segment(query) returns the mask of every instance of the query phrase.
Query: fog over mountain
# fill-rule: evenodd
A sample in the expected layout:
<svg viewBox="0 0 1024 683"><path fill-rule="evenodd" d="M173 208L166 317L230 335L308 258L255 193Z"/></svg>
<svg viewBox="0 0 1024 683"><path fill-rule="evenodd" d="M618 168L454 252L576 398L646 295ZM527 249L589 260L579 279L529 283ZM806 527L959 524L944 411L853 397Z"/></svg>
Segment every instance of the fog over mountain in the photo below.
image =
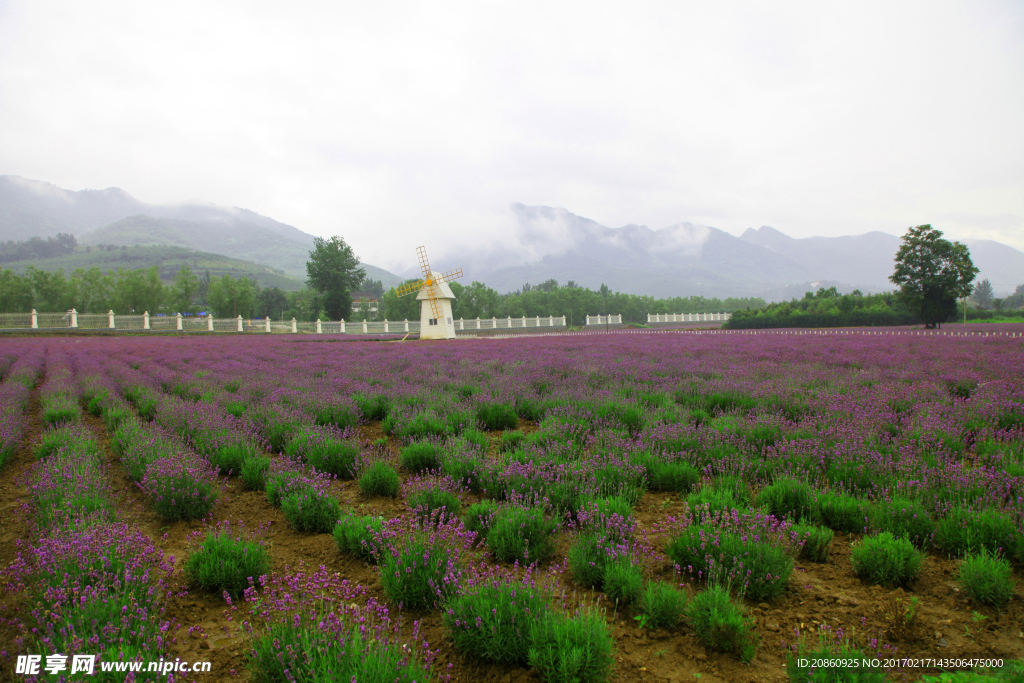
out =
<svg viewBox="0 0 1024 683"><path fill-rule="evenodd" d="M464 284L478 279L502 293L519 289L526 283L537 284L552 278L563 284L570 280L593 289L604 283L616 291L660 297L683 296L759 296L769 299L787 299L818 287L835 285L843 290L885 291L893 288L887 281L901 237L876 231L854 236L793 238L769 226L748 230L738 237L711 226L682 222L656 229L634 223L613 229L564 209L515 203L510 208L515 227L500 246L471 244L431 255L439 269L464 268ZM120 189L69 191L45 182L0 175L0 240L18 240L72 231L83 244L167 245L185 247L268 265L305 280L305 262L314 237L300 229L238 207L221 207L197 202L163 206L142 203ZM1024 252L992 240L967 241L980 276L992 280L997 295L1008 293L1024 281ZM386 287L399 283L401 276L364 263L369 277L383 280ZM395 250L408 249L409 268L399 272L404 277L418 277L412 243L392 246Z"/></svg>
<svg viewBox="0 0 1024 683"><path fill-rule="evenodd" d="M462 266L469 279L478 279L501 291L518 289L525 283L537 284L552 277L562 283L571 280L594 289L604 282L617 291L661 297L685 295L724 296L762 296L768 299L790 298L821 286L837 286L842 290L884 291L894 289L888 281L901 237L875 231L860 235L794 239L770 226L747 230L740 238L713 227L684 222L657 229L630 224L614 230L561 208L511 205L518 226L504 249L454 251L445 258L454 266ZM982 278L991 278L997 293L1011 293L1016 285L1024 282L1024 252L991 240L967 241Z"/></svg>

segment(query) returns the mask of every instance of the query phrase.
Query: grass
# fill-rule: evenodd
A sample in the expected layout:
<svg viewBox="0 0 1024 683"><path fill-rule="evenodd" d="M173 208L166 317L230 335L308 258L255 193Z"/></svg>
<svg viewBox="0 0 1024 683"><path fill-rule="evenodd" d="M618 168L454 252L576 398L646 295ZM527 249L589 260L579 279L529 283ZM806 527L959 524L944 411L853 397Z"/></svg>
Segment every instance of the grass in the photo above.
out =
<svg viewBox="0 0 1024 683"><path fill-rule="evenodd" d="M190 585L208 592L220 593L225 591L236 597L261 577L269 573L270 557L268 550L259 542L232 536L227 528L222 527L207 532L200 546L188 555L184 567L186 579Z"/></svg>
<svg viewBox="0 0 1024 683"><path fill-rule="evenodd" d="M551 613L533 622L530 632L528 658L530 666L538 672L542 680L551 683L602 683L608 680L613 662L613 640L603 615L592 612L581 612L572 617Z"/></svg>
<svg viewBox="0 0 1024 683"><path fill-rule="evenodd" d="M530 625L547 614L550 597L543 589L528 584L496 582L471 589L450 600L442 616L445 627L456 649L466 656L501 666L522 667L529 662Z"/></svg>
<svg viewBox="0 0 1024 683"><path fill-rule="evenodd" d="M697 636L698 641L707 648L717 651L731 653L745 663L752 660L759 645L759 639L753 628L753 620L745 615L743 608L732 601L726 588L717 585L710 587L694 596L686 609L686 617Z"/></svg>
<svg viewBox="0 0 1024 683"><path fill-rule="evenodd" d="M555 550L554 532L558 525L556 521L545 517L543 508L527 508L516 506L499 510L487 533L487 543L498 562L518 562L521 566L544 562L552 556Z"/></svg>
<svg viewBox="0 0 1024 683"><path fill-rule="evenodd" d="M915 578L920 570L924 557L907 538L896 538L891 532L882 532L874 536L866 537L852 546L851 557L854 573L874 584L897 586L904 585Z"/></svg>

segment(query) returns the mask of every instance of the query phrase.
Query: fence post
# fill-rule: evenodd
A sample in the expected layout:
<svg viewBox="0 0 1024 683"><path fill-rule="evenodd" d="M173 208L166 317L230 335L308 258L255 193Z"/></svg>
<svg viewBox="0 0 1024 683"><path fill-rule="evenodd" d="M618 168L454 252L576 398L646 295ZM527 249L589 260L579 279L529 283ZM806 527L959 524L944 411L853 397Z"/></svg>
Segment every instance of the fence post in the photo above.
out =
<svg viewBox="0 0 1024 683"><path fill-rule="evenodd" d="M322 331L322 324L320 319L318 318L316 322L316 333L321 335Z"/></svg>
<svg viewBox="0 0 1024 683"><path fill-rule="evenodd" d="M237 331L242 333L243 329L243 320L241 315L237 315Z"/></svg>
<svg viewBox="0 0 1024 683"><path fill-rule="evenodd" d="M509 315L507 318L507 328L509 329L513 328L512 327L511 317Z"/></svg>
<svg viewBox="0 0 1024 683"><path fill-rule="evenodd" d="M404 322L404 330L402 331L409 332L409 323L408 319L405 319Z"/></svg>
<svg viewBox="0 0 1024 683"><path fill-rule="evenodd" d="M207 317L207 330L211 332L214 331L214 324L212 315L207 314L209 315L205 316Z"/></svg>
<svg viewBox="0 0 1024 683"><path fill-rule="evenodd" d="M176 330L181 331L183 330L183 318L180 312L176 314Z"/></svg>
<svg viewBox="0 0 1024 683"><path fill-rule="evenodd" d="M387 333L389 332L389 322L385 317L384 324L384 332Z"/></svg>
<svg viewBox="0 0 1024 683"><path fill-rule="evenodd" d="M31 314L31 329L38 329L38 315L36 309L32 309Z"/></svg>
<svg viewBox="0 0 1024 683"><path fill-rule="evenodd" d="M150 317L148 311L145 311L143 315L143 330L151 330L150 321Z"/></svg>
<svg viewBox="0 0 1024 683"><path fill-rule="evenodd" d="M481 329L480 320L479 316L478 318L477 316L476 323L476 329Z"/></svg>
<svg viewBox="0 0 1024 683"><path fill-rule="evenodd" d="M71 313L70 320L70 327L74 328L78 328L77 314L77 310L73 308L70 313Z"/></svg>
<svg viewBox="0 0 1024 683"><path fill-rule="evenodd" d="M464 330L464 318L460 318L459 324L459 328L460 330Z"/></svg>
<svg viewBox="0 0 1024 683"><path fill-rule="evenodd" d="M297 322L294 316L291 322L291 330L292 334L297 333Z"/></svg>
<svg viewBox="0 0 1024 683"><path fill-rule="evenodd" d="M114 329L115 327L114 317L114 313L111 308L108 312L108 329Z"/></svg>
<svg viewBox="0 0 1024 683"><path fill-rule="evenodd" d="M340 328L340 333L344 334L345 332L346 334L346 327L345 320L341 319L339 324Z"/></svg>
<svg viewBox="0 0 1024 683"><path fill-rule="evenodd" d="M268 315L267 317L266 315L264 323L264 328L266 333L270 333L271 331L271 321Z"/></svg>
<svg viewBox="0 0 1024 683"><path fill-rule="evenodd" d="M362 331L365 335L367 332L367 321L364 319L362 322Z"/></svg>
<svg viewBox="0 0 1024 683"><path fill-rule="evenodd" d="M497 329L496 322L496 318L494 317L492 317L492 329Z"/></svg>

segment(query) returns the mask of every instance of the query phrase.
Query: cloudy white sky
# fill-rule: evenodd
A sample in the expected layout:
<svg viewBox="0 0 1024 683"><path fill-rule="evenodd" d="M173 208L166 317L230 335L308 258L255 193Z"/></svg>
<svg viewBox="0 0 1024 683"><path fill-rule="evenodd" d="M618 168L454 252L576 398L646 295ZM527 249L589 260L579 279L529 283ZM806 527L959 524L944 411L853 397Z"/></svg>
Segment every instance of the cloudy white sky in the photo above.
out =
<svg viewBox="0 0 1024 683"><path fill-rule="evenodd" d="M0 172L49 181L68 189L120 187L143 201L166 204L190 199L246 207L318 235L343 234L367 262L399 266L423 242L441 252L460 243L500 241L508 234L510 202L563 207L609 226L639 223L657 228L687 220L735 233L767 223L795 237L882 231L900 235L909 226L929 221L956 239L989 238L1024 247L1024 3L988 0L899 2L478 2L191 2L0 0Z"/></svg>

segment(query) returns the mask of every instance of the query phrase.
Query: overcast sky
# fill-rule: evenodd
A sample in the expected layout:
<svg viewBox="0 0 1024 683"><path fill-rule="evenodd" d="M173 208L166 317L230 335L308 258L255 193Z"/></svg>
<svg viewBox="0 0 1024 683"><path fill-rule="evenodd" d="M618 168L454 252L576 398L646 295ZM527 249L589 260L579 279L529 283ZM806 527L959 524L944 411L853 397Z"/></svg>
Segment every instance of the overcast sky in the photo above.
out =
<svg viewBox="0 0 1024 683"><path fill-rule="evenodd" d="M317 235L342 234L371 264L415 266L413 248L423 243L439 254L459 243L500 242L510 233L510 202L563 207L613 228L633 222L657 228L687 220L735 233L767 223L795 237L883 231L900 235L911 225L929 222L956 239L991 238L1024 250L1024 2L944 2L567 2L190 2L0 0L0 172L51 182L68 189L120 187L143 201L165 204L194 199L249 208Z"/></svg>

